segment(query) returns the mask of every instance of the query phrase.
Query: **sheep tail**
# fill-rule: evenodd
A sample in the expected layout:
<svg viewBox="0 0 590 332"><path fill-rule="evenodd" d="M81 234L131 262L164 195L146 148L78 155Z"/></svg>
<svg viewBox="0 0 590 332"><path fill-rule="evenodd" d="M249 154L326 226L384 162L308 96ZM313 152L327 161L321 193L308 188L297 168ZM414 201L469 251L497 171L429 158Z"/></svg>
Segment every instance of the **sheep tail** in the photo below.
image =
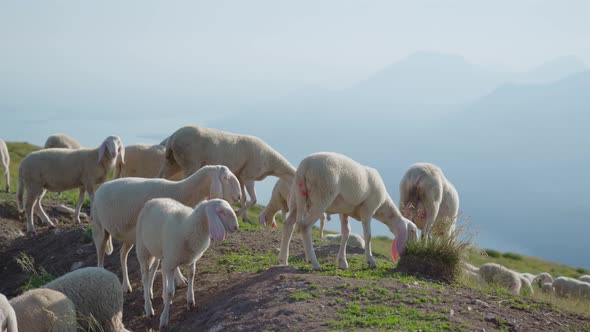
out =
<svg viewBox="0 0 590 332"><path fill-rule="evenodd" d="M297 217L296 221L301 222L307 214L310 204L310 192L306 184L305 177L302 173L297 172L294 181L295 181L294 186L296 194Z"/></svg>
<svg viewBox="0 0 590 332"><path fill-rule="evenodd" d="M24 193L24 177L19 175L17 193L17 205L19 213L24 211L24 203L23 199Z"/></svg>

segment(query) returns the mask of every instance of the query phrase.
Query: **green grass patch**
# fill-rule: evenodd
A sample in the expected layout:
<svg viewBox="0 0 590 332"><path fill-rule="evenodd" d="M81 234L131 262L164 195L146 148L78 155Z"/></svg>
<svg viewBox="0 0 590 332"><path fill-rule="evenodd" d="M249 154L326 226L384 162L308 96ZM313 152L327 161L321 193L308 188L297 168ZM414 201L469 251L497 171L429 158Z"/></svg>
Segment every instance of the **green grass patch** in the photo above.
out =
<svg viewBox="0 0 590 332"><path fill-rule="evenodd" d="M301 301L309 299L316 297L316 295L310 292L299 291L299 292L294 293L289 295L288 298L294 301Z"/></svg>
<svg viewBox="0 0 590 332"><path fill-rule="evenodd" d="M495 250L491 249L485 249L486 254L490 257L494 258L498 258L502 256L503 255L499 252Z"/></svg>
<svg viewBox="0 0 590 332"><path fill-rule="evenodd" d="M49 273L42 267L37 268L33 258L25 253L21 252L15 259L16 262L24 273L25 273L26 279L25 283L18 289L23 292L33 289L38 288L43 286L49 282L55 279L56 277Z"/></svg>
<svg viewBox="0 0 590 332"><path fill-rule="evenodd" d="M522 260L522 256L521 255L509 252L507 252L501 255L505 258L506 258L514 260Z"/></svg>
<svg viewBox="0 0 590 332"><path fill-rule="evenodd" d="M222 256L217 259L217 265L219 269L223 269L227 272L260 272L279 264L276 254L266 253L254 253L248 252L245 248L237 252L231 252Z"/></svg>

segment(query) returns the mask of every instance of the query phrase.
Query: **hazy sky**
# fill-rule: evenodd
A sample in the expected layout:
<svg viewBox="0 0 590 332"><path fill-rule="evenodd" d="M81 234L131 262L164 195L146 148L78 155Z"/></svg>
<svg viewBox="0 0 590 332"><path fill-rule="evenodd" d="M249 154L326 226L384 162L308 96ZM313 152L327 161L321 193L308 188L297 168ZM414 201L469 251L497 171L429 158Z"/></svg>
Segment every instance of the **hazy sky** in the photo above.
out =
<svg viewBox="0 0 590 332"><path fill-rule="evenodd" d="M186 83L206 82L201 88L210 93L231 89L251 93L242 86L248 80L250 89L267 89L269 84L277 93L301 86L339 87L366 76L416 51L425 50L464 55L471 62L523 70L561 55L576 55L590 64L590 46L588 42L590 1L341 1L143 1L1 1L0 8L0 75L7 79L31 79L42 87L54 84L56 76L66 84L75 85L81 75L92 82L141 87L157 80L164 88L174 86L174 90L182 90Z"/></svg>

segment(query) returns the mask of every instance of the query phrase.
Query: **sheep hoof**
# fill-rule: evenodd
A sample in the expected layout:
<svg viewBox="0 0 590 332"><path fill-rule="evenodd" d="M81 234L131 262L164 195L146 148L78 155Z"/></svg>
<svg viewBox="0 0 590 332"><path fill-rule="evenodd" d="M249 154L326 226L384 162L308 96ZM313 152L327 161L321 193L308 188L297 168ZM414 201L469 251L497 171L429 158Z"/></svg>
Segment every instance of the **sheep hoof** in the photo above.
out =
<svg viewBox="0 0 590 332"><path fill-rule="evenodd" d="M123 292L126 294L128 294L132 292L132 289L130 285L123 285Z"/></svg>
<svg viewBox="0 0 590 332"><path fill-rule="evenodd" d="M184 288L188 285L186 280L183 276L183 279L175 279L175 287L178 288Z"/></svg>
<svg viewBox="0 0 590 332"><path fill-rule="evenodd" d="M340 260L338 266L340 267L338 268L343 270L348 269L349 266L347 261L345 260Z"/></svg>
<svg viewBox="0 0 590 332"><path fill-rule="evenodd" d="M372 257L371 259L367 261L368 267L371 268L377 268L377 265L374 259Z"/></svg>
<svg viewBox="0 0 590 332"><path fill-rule="evenodd" d="M189 311L194 308L196 307L196 303L194 301L190 301L188 302L187 303L187 310L189 310Z"/></svg>
<svg viewBox="0 0 590 332"><path fill-rule="evenodd" d="M34 229L33 231L27 231L27 235L32 237L37 235L37 233Z"/></svg>
<svg viewBox="0 0 590 332"><path fill-rule="evenodd" d="M312 270L317 271L321 271L321 266L319 265L316 266L315 264L313 267L312 265Z"/></svg>

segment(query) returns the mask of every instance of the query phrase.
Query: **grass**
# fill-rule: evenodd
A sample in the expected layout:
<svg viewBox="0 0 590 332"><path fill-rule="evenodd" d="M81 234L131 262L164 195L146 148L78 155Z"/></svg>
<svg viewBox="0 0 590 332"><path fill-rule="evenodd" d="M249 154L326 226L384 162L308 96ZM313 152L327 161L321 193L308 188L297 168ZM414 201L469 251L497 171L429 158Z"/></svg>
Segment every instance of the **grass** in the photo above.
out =
<svg viewBox="0 0 590 332"><path fill-rule="evenodd" d="M33 258L25 253L21 252L15 259L16 262L24 273L25 273L26 279L25 283L18 289L24 292L33 289L38 288L42 286L55 279L56 277L46 271L43 267L37 268Z"/></svg>

